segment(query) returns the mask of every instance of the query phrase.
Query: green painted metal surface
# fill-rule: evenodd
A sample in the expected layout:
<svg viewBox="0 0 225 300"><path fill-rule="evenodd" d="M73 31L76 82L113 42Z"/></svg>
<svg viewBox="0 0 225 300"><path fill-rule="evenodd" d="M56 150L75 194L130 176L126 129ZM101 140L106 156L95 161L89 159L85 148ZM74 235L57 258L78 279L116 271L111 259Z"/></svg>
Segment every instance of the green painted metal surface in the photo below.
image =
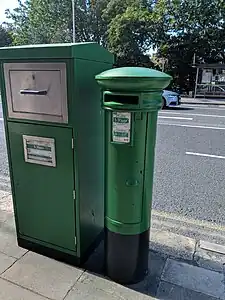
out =
<svg viewBox="0 0 225 300"><path fill-rule="evenodd" d="M109 63L113 64L114 58L112 54L102 47L101 47L96 43L91 42L89 43L72 43L62 44L30 45L22 46L6 47L0 48L0 60L7 59L14 59L18 60L25 59L31 60L32 59L40 59L38 60L45 59L56 59L59 61L63 59L67 59L74 58Z"/></svg>
<svg viewBox="0 0 225 300"><path fill-rule="evenodd" d="M54 249L71 254L79 258L83 256L102 230L104 225L104 173L103 125L104 117L100 104L101 93L98 85L95 80L95 75L112 67L113 55L95 43L79 43L81 44L42 45L2 48L0 50L0 80L9 164L17 233L18 237ZM66 64L68 119L67 124L54 123L31 120L13 119L8 116L8 109L6 99L6 92L3 68L4 63L57 63L62 62ZM56 168L41 166L25 162L22 146L22 134L51 138L55 138L56 144ZM73 196L73 189L75 193L75 200ZM74 146L72 150L72 137Z"/></svg>
<svg viewBox="0 0 225 300"><path fill-rule="evenodd" d="M133 235L141 233L147 230L150 226L150 217L152 198L153 175L154 169L154 156L156 136L157 115L162 103L162 89L168 85L171 79L170 76L161 72L144 68L120 68L110 70L96 76L96 79L104 91L103 96L102 105L105 111L105 189L105 200L106 204L105 221L105 225L110 231L126 235Z"/></svg>
<svg viewBox="0 0 225 300"><path fill-rule="evenodd" d="M19 231L21 235L29 236L45 242L75 251L76 246L74 242L75 232L75 205L73 197L74 183L73 151L71 145L72 133L72 129L55 127L43 125L19 124L16 122L8 122L10 155L13 168L13 183L15 190L15 202L18 219ZM24 159L24 150L22 135L48 137L55 139L55 147L57 150L56 167L52 167L28 163Z"/></svg>
<svg viewBox="0 0 225 300"><path fill-rule="evenodd" d="M78 242L81 246L80 251L83 252L102 230L104 226L104 114L101 108L101 93L94 76L103 70L109 69L109 64L92 62L91 66L88 61L82 60L75 60L75 64L74 68L79 76L76 79L76 83L74 89L74 95L72 107L71 120L74 125L75 131L75 153L74 157L76 168L76 185L79 197L77 213L77 219L80 222L78 238Z"/></svg>
<svg viewBox="0 0 225 300"><path fill-rule="evenodd" d="M109 90L107 90L103 92L103 103L102 105L104 109L111 110L121 110L134 111L132 112L139 111L155 111L156 109L160 109L162 106L162 89L157 92L143 92L135 93L134 91L130 92L126 90L121 92L116 92ZM135 99L134 101L131 99Z"/></svg>
<svg viewBox="0 0 225 300"><path fill-rule="evenodd" d="M96 79L101 87L104 89L114 91L136 91L134 92L142 91L140 92L149 91L156 91L161 90L166 87L172 78L168 75L159 71L152 69L140 67L125 67L121 68L117 68L110 70L108 70L96 76Z"/></svg>

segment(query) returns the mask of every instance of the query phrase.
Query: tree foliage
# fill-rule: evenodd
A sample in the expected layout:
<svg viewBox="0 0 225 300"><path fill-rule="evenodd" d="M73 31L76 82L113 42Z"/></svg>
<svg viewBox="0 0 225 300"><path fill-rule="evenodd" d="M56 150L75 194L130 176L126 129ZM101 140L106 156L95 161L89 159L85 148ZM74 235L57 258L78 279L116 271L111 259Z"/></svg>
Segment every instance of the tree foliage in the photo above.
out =
<svg viewBox="0 0 225 300"><path fill-rule="evenodd" d="M193 86L195 70L191 67L194 54L197 62L225 62L225 0L112 0L76 0L76 41L95 41L106 47L116 55L118 65L134 65L153 66L148 53L153 49L157 50L155 61L166 60L165 70L173 75L177 84ZM28 0L24 1L18 0L18 7L11 11L7 11L7 15L13 36L13 44L55 43L60 42L72 42L72 17L71 0Z"/></svg>
<svg viewBox="0 0 225 300"><path fill-rule="evenodd" d="M151 45L152 41L150 32L151 20L151 16L146 8L139 8L134 6L130 6L121 14L116 15L112 20L108 32L108 47L112 52L117 54L118 59L120 65L150 65L150 61L149 56L145 54L149 49Z"/></svg>
<svg viewBox="0 0 225 300"><path fill-rule="evenodd" d="M122 2L119 0L92 0L88 1L82 0L77 0L75 5L76 23L76 42L95 41L110 49L117 56L119 64L145 64L150 65L150 61L149 57L145 52L149 47L150 43L149 34L150 15L146 4L141 0L126 0ZM61 42L72 42L72 12L71 0L27 0L23 3L19 0L17 8L12 11L7 10L6 14L12 25L14 34L14 44L20 44L52 43Z"/></svg>
<svg viewBox="0 0 225 300"><path fill-rule="evenodd" d="M158 47L158 57L164 57L168 60L167 69L174 77L179 85L192 89L194 85L195 69L192 68L192 64L194 55L197 63L216 63L220 62L225 63L225 2L222 0L182 0L166 1L162 0L157 3L154 13L160 29L164 29L158 32L158 36L155 41Z"/></svg>
<svg viewBox="0 0 225 300"><path fill-rule="evenodd" d="M12 44L12 40L11 35L10 36L9 30L8 30L1 25L0 26L0 47L3 47L8 46Z"/></svg>

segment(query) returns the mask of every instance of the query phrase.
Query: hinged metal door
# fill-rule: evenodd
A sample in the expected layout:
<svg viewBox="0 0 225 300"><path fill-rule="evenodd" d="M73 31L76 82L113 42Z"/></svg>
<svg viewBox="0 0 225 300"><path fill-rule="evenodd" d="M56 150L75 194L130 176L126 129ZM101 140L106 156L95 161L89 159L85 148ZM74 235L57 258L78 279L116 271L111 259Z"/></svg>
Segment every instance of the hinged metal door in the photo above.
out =
<svg viewBox="0 0 225 300"><path fill-rule="evenodd" d="M74 236L76 236L75 221L74 179L73 150L71 146L72 133L72 129L39 125L21 124L10 122L8 123L9 133L10 152L12 165L13 183L15 195L16 210L19 227L19 232L21 235L45 242L46 243L74 251L76 248Z"/></svg>

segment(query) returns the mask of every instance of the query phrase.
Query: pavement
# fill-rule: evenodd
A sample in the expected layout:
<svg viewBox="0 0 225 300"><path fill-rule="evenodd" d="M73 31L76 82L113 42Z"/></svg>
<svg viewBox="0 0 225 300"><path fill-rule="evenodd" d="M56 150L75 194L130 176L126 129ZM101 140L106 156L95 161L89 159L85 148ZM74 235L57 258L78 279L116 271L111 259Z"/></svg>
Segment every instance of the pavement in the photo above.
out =
<svg viewBox="0 0 225 300"><path fill-rule="evenodd" d="M225 299L225 246L172 233L169 229L165 227L172 216L164 216L164 220L153 212L149 249L149 273L143 281L137 284L124 286L116 283L104 276L102 271L103 263L103 243L98 247L82 268L74 267L26 250L17 246L11 194L1 190L0 195L0 300L97 300L101 299L108 300L151 300L155 299L170 300L208 300ZM204 224L206 236L208 231L206 224ZM161 221L160 229L157 227Z"/></svg>

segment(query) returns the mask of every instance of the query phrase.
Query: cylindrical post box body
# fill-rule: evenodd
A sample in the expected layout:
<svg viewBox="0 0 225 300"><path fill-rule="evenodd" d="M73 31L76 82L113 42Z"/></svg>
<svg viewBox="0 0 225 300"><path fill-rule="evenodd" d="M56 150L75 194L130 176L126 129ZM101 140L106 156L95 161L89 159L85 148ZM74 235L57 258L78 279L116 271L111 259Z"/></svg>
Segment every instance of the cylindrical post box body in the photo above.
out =
<svg viewBox="0 0 225 300"><path fill-rule="evenodd" d="M151 112L118 112L106 110L105 121L105 141L106 175L105 196L106 201L105 222L106 246L106 263L107 273L110 277L120 281L140 281L146 273L148 268L149 229L150 223L151 198L152 192L154 156L157 115L157 111ZM112 142L113 135L117 134L115 122L130 122L130 143L125 144Z"/></svg>
<svg viewBox="0 0 225 300"><path fill-rule="evenodd" d="M103 94L103 107L105 111L105 265L107 275L114 280L123 283L129 283L141 281L148 272L149 234L153 181L154 163L154 156L156 136L157 116L162 100L161 91L158 86L156 91L140 90L135 83L124 89L120 85L120 90L114 89L111 76L110 78L110 88L105 87L108 83L103 82L105 90ZM157 71L151 70L150 75L153 71L164 75L164 85L167 85L170 80L170 76ZM131 69L134 75L138 68L120 68L118 72L122 69L122 72ZM116 87L118 84L119 80L117 75ZM147 69L141 68L146 72ZM97 78L100 85L101 81ZM142 85L141 89L145 89Z"/></svg>

